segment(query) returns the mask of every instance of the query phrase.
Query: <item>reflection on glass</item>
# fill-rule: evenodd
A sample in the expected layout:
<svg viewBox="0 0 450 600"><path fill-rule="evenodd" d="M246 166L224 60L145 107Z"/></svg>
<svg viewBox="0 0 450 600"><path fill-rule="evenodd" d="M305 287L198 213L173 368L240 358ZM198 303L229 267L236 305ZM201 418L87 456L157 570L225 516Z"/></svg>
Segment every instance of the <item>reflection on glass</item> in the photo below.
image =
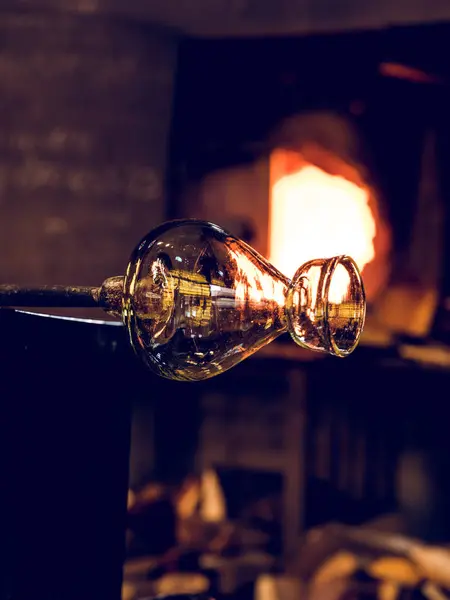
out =
<svg viewBox="0 0 450 600"><path fill-rule="evenodd" d="M345 257L312 261L302 266L291 281L247 245L215 225L200 221L173 221L150 233L136 249L128 267L125 283L123 314L134 347L157 373L172 379L189 381L200 380L220 374L287 331L300 346L341 356L347 355L355 348L362 330L365 314L364 292L359 272L352 259Z"/></svg>

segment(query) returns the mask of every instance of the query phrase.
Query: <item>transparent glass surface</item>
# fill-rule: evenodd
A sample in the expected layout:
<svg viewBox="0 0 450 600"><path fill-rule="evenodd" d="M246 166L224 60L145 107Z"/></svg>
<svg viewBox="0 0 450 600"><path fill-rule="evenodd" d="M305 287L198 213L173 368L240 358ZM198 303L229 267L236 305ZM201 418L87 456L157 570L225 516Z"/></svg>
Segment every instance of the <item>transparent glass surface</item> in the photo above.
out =
<svg viewBox="0 0 450 600"><path fill-rule="evenodd" d="M150 233L137 247L128 265L124 289L123 315L133 346L151 368L161 375L171 379L189 381L202 380L222 373L287 331L300 346L341 356L349 354L356 346L364 324L365 312L364 292L359 272L351 258L343 257L313 261L299 268L292 282L249 246L214 224L193 220L168 222Z"/></svg>
<svg viewBox="0 0 450 600"><path fill-rule="evenodd" d="M294 341L301 346L314 350L324 351L342 357L351 353L357 345L364 325L366 305L363 284L356 264L350 257L341 256L328 259L319 259L307 262L299 268L290 284L286 297L286 314L288 322L288 328Z"/></svg>

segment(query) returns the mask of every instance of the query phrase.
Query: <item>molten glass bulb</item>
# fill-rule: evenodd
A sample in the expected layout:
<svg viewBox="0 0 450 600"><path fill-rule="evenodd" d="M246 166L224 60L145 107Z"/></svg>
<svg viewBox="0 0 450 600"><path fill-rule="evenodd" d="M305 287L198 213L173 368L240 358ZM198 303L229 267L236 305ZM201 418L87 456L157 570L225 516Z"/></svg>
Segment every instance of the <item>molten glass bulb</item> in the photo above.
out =
<svg viewBox="0 0 450 600"><path fill-rule="evenodd" d="M194 220L168 222L150 233L134 251L125 276L123 303L123 320L128 329L132 345L156 373L170 379L189 381L203 380L222 373L287 331L301 347L333 354L342 357L352 353L358 342L365 320L365 296L360 274L354 261L347 256L313 260L301 266L291 281L248 245L212 223Z"/></svg>

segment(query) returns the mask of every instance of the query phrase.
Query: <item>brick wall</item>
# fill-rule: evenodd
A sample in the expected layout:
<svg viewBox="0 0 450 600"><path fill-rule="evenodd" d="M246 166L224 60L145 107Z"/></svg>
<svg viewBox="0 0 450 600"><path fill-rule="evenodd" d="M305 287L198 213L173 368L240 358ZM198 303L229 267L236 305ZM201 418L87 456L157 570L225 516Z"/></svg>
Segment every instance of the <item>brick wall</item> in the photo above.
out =
<svg viewBox="0 0 450 600"><path fill-rule="evenodd" d="M176 40L143 25L85 16L3 13L0 22L0 282L99 284L106 276L123 273L130 252L141 236L164 219L164 177L171 109Z"/></svg>

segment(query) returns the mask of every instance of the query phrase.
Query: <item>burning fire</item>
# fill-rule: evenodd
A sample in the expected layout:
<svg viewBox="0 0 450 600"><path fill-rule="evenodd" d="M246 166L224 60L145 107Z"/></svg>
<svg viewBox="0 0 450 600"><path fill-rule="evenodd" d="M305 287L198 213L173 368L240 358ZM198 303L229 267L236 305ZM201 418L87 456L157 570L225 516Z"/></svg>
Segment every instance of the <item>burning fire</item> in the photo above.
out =
<svg viewBox="0 0 450 600"><path fill-rule="evenodd" d="M332 175L311 164L303 163L300 169L291 174L285 174L273 183L272 188L270 211L270 229L269 238L271 262L288 277L292 277L300 265L315 258L325 258L345 254L351 256L362 271L375 257L374 239L376 234L376 225L375 218L369 205L370 194L367 188L361 187L340 176ZM346 294L349 280L346 271L343 269L335 272L330 290L330 300L339 303Z"/></svg>

